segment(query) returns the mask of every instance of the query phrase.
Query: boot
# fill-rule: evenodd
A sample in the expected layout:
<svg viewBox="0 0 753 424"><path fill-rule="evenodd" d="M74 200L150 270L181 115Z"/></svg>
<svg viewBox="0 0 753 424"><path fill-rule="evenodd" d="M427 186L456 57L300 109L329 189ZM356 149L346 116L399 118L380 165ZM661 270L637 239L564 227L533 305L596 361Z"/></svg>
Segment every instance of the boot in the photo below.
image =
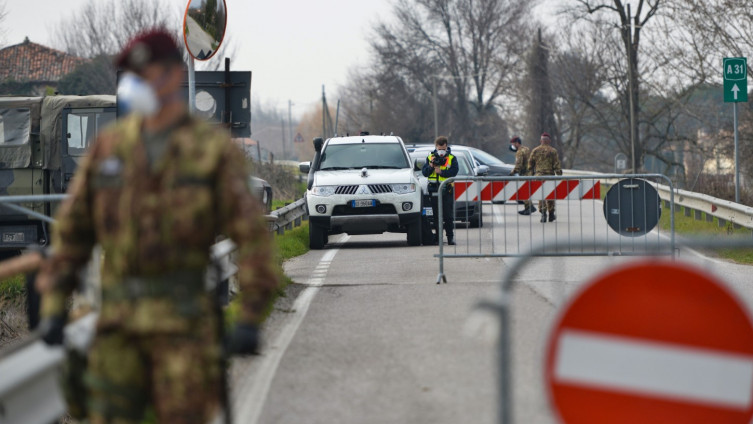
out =
<svg viewBox="0 0 753 424"><path fill-rule="evenodd" d="M547 218L546 211L542 211L541 216L540 222L542 223L546 223L547 222Z"/></svg>
<svg viewBox="0 0 753 424"><path fill-rule="evenodd" d="M524 215L531 215L531 210L527 208L524 209L518 212L519 214Z"/></svg>
<svg viewBox="0 0 753 424"><path fill-rule="evenodd" d="M454 235L447 235L448 245L456 245L455 241L454 240Z"/></svg>
<svg viewBox="0 0 753 424"><path fill-rule="evenodd" d="M554 212L555 211L550 211L549 214L549 222L552 222L556 220L556 216Z"/></svg>

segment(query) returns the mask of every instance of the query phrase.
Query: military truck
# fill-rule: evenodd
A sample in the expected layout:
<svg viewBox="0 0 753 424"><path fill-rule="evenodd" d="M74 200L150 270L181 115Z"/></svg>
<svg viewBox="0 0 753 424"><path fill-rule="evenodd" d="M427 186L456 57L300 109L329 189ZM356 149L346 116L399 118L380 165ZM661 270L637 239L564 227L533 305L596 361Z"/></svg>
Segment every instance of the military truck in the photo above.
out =
<svg viewBox="0 0 753 424"><path fill-rule="evenodd" d="M93 95L87 96L9 97L0 97L0 196L59 194L65 193L78 164L86 153L90 142L94 140L99 131L116 118L116 97L112 95ZM48 225L39 216L0 204L0 253L19 250L32 245L46 245L49 240ZM53 216L57 207L57 203L37 202L18 204L46 217Z"/></svg>

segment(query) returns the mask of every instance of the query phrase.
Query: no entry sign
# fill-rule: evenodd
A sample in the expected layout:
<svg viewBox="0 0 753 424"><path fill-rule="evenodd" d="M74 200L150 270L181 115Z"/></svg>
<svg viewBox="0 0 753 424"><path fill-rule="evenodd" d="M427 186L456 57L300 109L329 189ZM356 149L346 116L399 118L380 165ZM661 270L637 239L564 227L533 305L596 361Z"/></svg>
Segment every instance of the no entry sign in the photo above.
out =
<svg viewBox="0 0 753 424"><path fill-rule="evenodd" d="M549 339L545 374L550 400L563 422L583 424L596 423L732 423L749 424L753 415L753 326L746 311L734 295L704 272L682 265L652 261L643 262L615 270L596 279L575 296L558 320Z"/></svg>

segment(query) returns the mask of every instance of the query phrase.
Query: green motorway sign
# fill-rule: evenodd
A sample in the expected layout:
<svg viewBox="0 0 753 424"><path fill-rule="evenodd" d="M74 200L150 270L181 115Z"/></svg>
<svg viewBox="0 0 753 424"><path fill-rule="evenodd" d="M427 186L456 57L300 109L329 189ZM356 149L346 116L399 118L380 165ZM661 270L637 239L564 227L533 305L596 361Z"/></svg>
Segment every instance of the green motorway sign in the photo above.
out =
<svg viewBox="0 0 753 424"><path fill-rule="evenodd" d="M724 102L748 102L747 75L747 59L743 57L735 58L724 58L723 63L724 89Z"/></svg>

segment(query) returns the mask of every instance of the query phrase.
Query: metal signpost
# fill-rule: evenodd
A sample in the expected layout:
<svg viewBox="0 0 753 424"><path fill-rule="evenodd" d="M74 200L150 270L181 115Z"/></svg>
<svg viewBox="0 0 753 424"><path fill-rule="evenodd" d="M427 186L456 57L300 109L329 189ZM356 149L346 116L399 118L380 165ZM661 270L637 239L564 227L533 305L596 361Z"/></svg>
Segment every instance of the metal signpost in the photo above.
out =
<svg viewBox="0 0 753 424"><path fill-rule="evenodd" d="M734 58L724 58L723 65L724 87L724 103L733 103L734 123L735 175L735 202L740 203L739 154L738 127L738 113L737 102L748 102L747 75L747 60L744 56Z"/></svg>

